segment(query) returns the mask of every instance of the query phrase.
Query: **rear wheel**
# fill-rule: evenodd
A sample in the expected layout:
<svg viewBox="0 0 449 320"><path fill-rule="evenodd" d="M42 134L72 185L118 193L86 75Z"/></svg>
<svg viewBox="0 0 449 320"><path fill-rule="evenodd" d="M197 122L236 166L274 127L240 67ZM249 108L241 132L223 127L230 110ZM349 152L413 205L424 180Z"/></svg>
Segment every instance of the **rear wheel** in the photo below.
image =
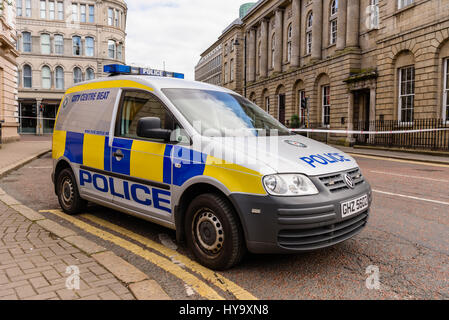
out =
<svg viewBox="0 0 449 320"><path fill-rule="evenodd" d="M188 207L186 215L185 230L187 242L190 249L200 263L209 268L217 270L223 270L231 268L240 262L244 255L246 250L243 233L240 223L234 210L228 201L222 196L215 194L204 194L195 198Z"/></svg>
<svg viewBox="0 0 449 320"><path fill-rule="evenodd" d="M60 172L57 178L57 194L59 203L64 212L70 215L80 213L85 210L87 205L87 201L81 198L79 194L75 176L70 168L66 168Z"/></svg>

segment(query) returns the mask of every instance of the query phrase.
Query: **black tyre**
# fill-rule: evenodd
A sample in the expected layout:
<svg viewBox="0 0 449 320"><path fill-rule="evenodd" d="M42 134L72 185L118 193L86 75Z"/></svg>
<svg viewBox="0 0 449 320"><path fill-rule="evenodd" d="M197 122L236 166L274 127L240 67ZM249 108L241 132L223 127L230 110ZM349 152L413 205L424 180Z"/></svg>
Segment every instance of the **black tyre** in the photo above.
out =
<svg viewBox="0 0 449 320"><path fill-rule="evenodd" d="M62 170L58 176L56 181L57 185L57 194L59 203L64 212L70 215L78 214L82 212L86 209L87 205L87 201L82 199L79 194L75 176L70 168L65 168L67 169Z"/></svg>
<svg viewBox="0 0 449 320"><path fill-rule="evenodd" d="M226 270L238 264L243 257L246 251L245 241L241 225L234 210L228 201L223 197L217 194L204 194L195 198L189 206L186 213L185 226L185 231L187 243L190 249L201 264L209 268L216 270Z"/></svg>

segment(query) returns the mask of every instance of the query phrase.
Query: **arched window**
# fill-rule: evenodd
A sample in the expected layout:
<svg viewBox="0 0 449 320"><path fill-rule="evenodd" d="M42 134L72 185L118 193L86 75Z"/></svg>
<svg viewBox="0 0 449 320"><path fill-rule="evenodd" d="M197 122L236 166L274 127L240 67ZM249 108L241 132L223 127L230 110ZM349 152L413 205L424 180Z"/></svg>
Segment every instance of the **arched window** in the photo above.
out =
<svg viewBox="0 0 449 320"><path fill-rule="evenodd" d="M108 57L111 59L115 59L116 57L116 42L113 40L109 40L108 43Z"/></svg>
<svg viewBox="0 0 449 320"><path fill-rule="evenodd" d="M86 37L85 40L86 45L85 46L85 55L89 57L93 57L94 55L94 39L91 37Z"/></svg>
<svg viewBox="0 0 449 320"><path fill-rule="evenodd" d="M56 89L63 90L64 88L64 71L62 67L58 66L57 68L56 66L55 73L56 85Z"/></svg>
<svg viewBox="0 0 449 320"><path fill-rule="evenodd" d="M331 2L330 15L330 21L329 26L330 30L329 37L329 43L332 45L336 43L337 39L337 33L338 19L337 15L338 11L338 0L334 0Z"/></svg>
<svg viewBox="0 0 449 320"><path fill-rule="evenodd" d="M92 68L88 68L86 71L86 80L91 80L95 79L95 77L94 70Z"/></svg>
<svg viewBox="0 0 449 320"><path fill-rule="evenodd" d="M82 55L81 54L81 37L77 36L75 36L72 38L73 46L73 55L78 56Z"/></svg>
<svg viewBox="0 0 449 320"><path fill-rule="evenodd" d="M28 65L24 65L23 68L23 87L26 88L32 88L32 70L30 66Z"/></svg>
<svg viewBox="0 0 449 320"><path fill-rule="evenodd" d="M32 42L31 33L29 32L23 32L22 34L23 52L31 52L32 50Z"/></svg>
<svg viewBox="0 0 449 320"><path fill-rule="evenodd" d="M271 42L271 64L272 68L274 68L275 60L275 55L276 39L276 34L273 34Z"/></svg>
<svg viewBox="0 0 449 320"><path fill-rule="evenodd" d="M287 32L287 61L289 62L291 61L292 49L292 32L293 30L292 25L291 23L288 27Z"/></svg>
<svg viewBox="0 0 449 320"><path fill-rule="evenodd" d="M50 35L48 34L41 34L41 54L46 54L46 55L50 54Z"/></svg>
<svg viewBox="0 0 449 320"><path fill-rule="evenodd" d="M312 35L313 17L313 12L310 12L307 17L306 22L306 54L311 54L312 48Z"/></svg>
<svg viewBox="0 0 449 320"><path fill-rule="evenodd" d="M123 54L122 56L123 46L120 42L117 46L117 58L118 60L122 60Z"/></svg>
<svg viewBox="0 0 449 320"><path fill-rule="evenodd" d="M73 76L74 82L75 84L83 81L82 76L82 72L80 68L79 67L75 67L73 71Z"/></svg>
<svg viewBox="0 0 449 320"><path fill-rule="evenodd" d="M55 54L62 55L64 54L64 40L63 35L55 35L54 40L55 50Z"/></svg>
<svg viewBox="0 0 449 320"><path fill-rule="evenodd" d="M45 89L50 89L51 87L51 71L49 67L47 66L43 66L41 71L42 81L42 88Z"/></svg>
<svg viewBox="0 0 449 320"><path fill-rule="evenodd" d="M331 3L331 16L332 16L338 13L338 0L333 0Z"/></svg>

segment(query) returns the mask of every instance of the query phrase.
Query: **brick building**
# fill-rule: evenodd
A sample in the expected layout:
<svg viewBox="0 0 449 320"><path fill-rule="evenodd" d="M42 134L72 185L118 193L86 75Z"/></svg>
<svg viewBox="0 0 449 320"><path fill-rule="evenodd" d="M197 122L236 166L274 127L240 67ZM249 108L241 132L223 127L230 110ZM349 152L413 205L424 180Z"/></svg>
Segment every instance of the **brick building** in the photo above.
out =
<svg viewBox="0 0 449 320"><path fill-rule="evenodd" d="M437 118L449 123L449 0L393 0L262 0L255 4L243 18L233 23L220 37L223 47L235 49L223 52L223 85L244 94L288 126L292 115L298 115L303 123L307 121L306 112L300 106L301 97L309 98L309 121L317 127L337 129L373 129L374 122L394 120L401 126L411 126L422 119ZM353 142L353 136L329 135L336 142ZM234 46L237 38L239 45Z"/></svg>
<svg viewBox="0 0 449 320"><path fill-rule="evenodd" d="M2 126L1 139L0 143L18 140L17 128L18 124L15 117L17 109L17 69L16 60L18 56L16 48L16 42L15 9L14 2L8 1L0 0L0 125Z"/></svg>

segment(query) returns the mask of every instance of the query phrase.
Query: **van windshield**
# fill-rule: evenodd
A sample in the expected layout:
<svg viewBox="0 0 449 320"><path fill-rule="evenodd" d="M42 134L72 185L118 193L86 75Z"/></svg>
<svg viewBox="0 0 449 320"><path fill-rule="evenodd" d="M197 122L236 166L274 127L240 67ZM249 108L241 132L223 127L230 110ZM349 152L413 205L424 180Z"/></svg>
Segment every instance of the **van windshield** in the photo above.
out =
<svg viewBox="0 0 449 320"><path fill-rule="evenodd" d="M248 100L237 95L211 90L185 89L162 89L163 92L195 129L199 133L204 136L221 137L229 136L233 137L238 136L260 136L293 135L288 129L275 119L260 108Z"/></svg>

